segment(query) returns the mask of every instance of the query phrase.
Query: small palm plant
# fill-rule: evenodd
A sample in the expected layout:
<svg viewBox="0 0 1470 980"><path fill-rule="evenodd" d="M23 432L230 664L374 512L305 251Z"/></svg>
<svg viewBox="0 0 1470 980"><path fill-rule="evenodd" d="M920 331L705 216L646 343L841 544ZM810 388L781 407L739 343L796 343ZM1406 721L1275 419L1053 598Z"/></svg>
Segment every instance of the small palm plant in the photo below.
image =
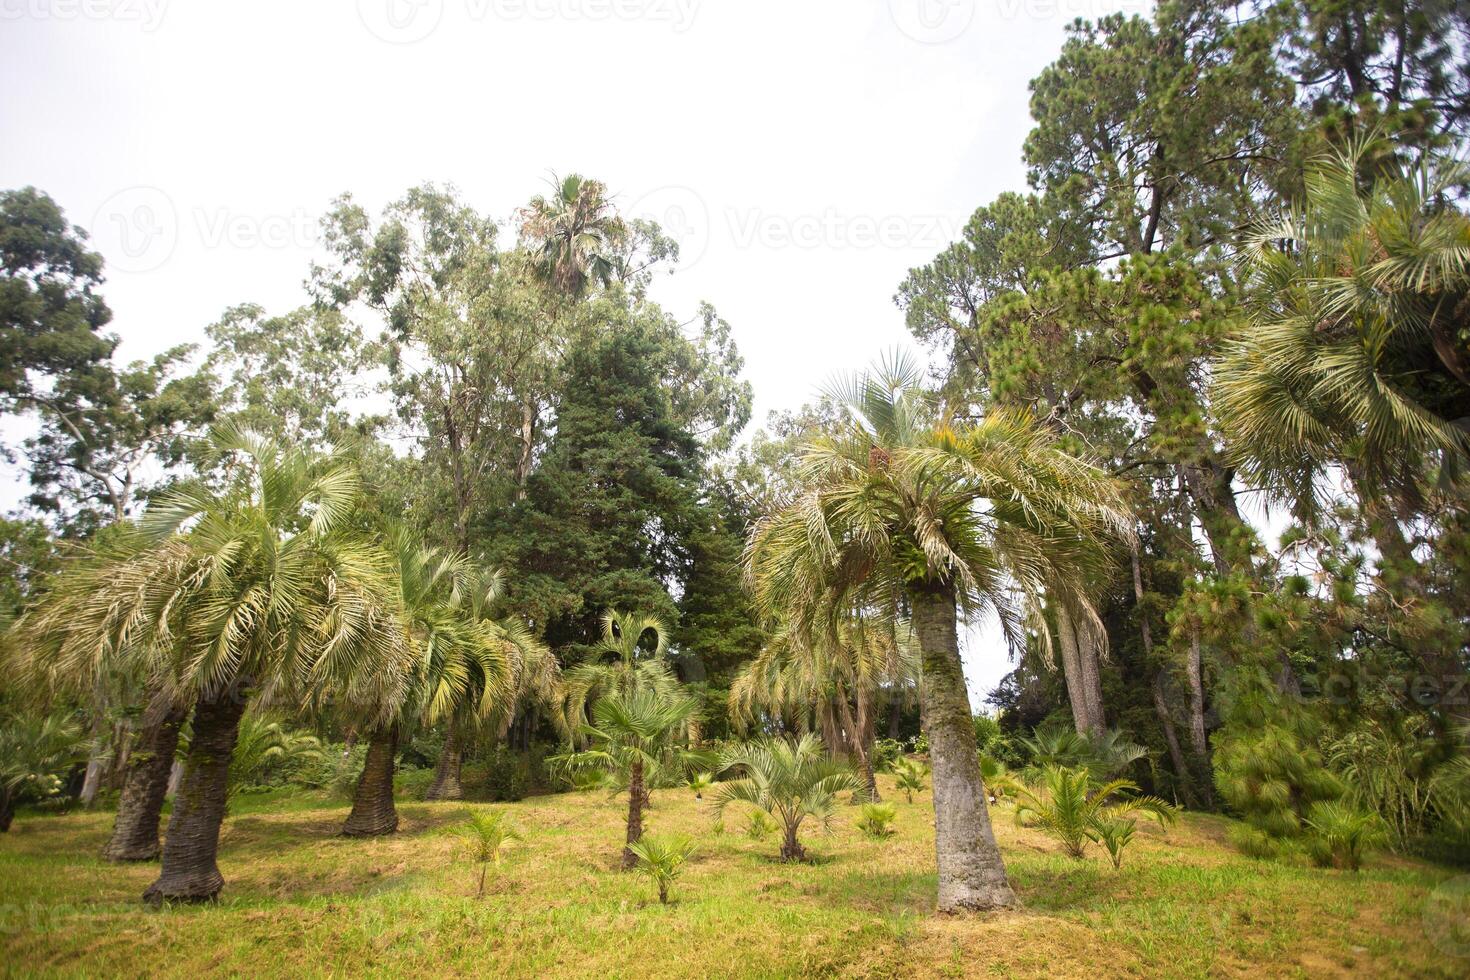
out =
<svg viewBox="0 0 1470 980"><path fill-rule="evenodd" d="M925 788L924 778L929 772L928 768L914 759L906 758L898 761L894 766L893 770L896 777L897 788L904 791L906 795L907 802L913 803L913 792L922 792Z"/></svg>
<svg viewBox="0 0 1470 980"><path fill-rule="evenodd" d="M765 841L777 828L775 822L762 810L755 810L750 812L745 825L745 833L749 839L757 841Z"/></svg>
<svg viewBox="0 0 1470 980"><path fill-rule="evenodd" d="M75 722L65 716L55 715L36 720L17 717L0 719L0 832L9 831L16 804L28 799L44 799L55 795L60 791L65 774L78 757L81 749L81 733Z"/></svg>
<svg viewBox="0 0 1470 980"><path fill-rule="evenodd" d="M473 814L461 832L470 841L474 854L474 858L480 865L477 897L483 897L488 867L493 863L498 871L510 849L524 840L518 831L508 823L503 812L486 811Z"/></svg>
<svg viewBox="0 0 1470 980"><path fill-rule="evenodd" d="M690 789L694 791L695 799L702 799L702 793L713 785L714 781L714 775L708 772L697 772L690 777L687 784Z"/></svg>
<svg viewBox="0 0 1470 980"><path fill-rule="evenodd" d="M1071 857L1079 859L1083 857L1087 843L1100 841L1104 833L1110 833L1119 849L1114 863L1121 862L1121 848L1127 844L1120 829L1103 830L1108 824L1126 819L1137 811L1158 819L1161 826L1173 821L1178 809L1164 800L1149 796L1123 796L1119 794L1136 792L1138 787L1128 780L1114 780L1102 785L1095 785L1086 769L1048 766L1041 775L1039 792L1022 786L1016 787L1017 802L1016 817L1018 823L1028 823L1056 838ZM1114 846L1106 844L1111 854Z"/></svg>
<svg viewBox="0 0 1470 980"><path fill-rule="evenodd" d="M734 801L747 803L773 816L785 831L780 858L785 861L805 861L806 855L798 836L801 825L808 816L828 826L836 804L835 795L841 791L859 789L860 783L851 769L830 759L818 738L808 733L795 741L772 739L749 743L725 754L724 769L740 771L740 778L719 784L714 794L715 806L719 812Z"/></svg>
<svg viewBox="0 0 1470 980"><path fill-rule="evenodd" d="M1136 828L1136 820L1124 817L1105 817L1098 820L1095 827L1096 839L1107 851L1115 869L1120 871L1123 852L1133 838Z"/></svg>
<svg viewBox="0 0 1470 980"><path fill-rule="evenodd" d="M1314 834L1308 843L1308 852L1318 865L1358 871L1368 852L1385 845L1388 841L1387 827L1378 815L1359 810L1340 801L1318 802L1313 805L1305 822Z"/></svg>
<svg viewBox="0 0 1470 980"><path fill-rule="evenodd" d="M892 803L868 803L862 805L856 825L867 837L877 840L882 840L896 833L892 826L897 814L896 806Z"/></svg>
<svg viewBox="0 0 1470 980"><path fill-rule="evenodd" d="M629 846L636 859L635 872L649 879L657 886L660 904L668 904L670 887L682 873L684 866L695 849L694 842L689 837L681 835L665 837L650 835Z"/></svg>

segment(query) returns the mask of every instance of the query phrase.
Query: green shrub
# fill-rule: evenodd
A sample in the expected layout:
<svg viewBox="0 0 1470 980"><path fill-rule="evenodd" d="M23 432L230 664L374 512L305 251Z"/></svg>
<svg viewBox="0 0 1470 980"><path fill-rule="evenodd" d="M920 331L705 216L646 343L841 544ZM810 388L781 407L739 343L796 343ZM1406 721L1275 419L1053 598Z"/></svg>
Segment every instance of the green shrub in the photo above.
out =
<svg viewBox="0 0 1470 980"><path fill-rule="evenodd" d="M519 832L505 820L505 814L500 812L482 811L473 814L467 824L462 827L461 832L471 843L474 859L480 864L477 897L483 897L488 866L493 863L498 870L510 848L523 840Z"/></svg>
<svg viewBox="0 0 1470 980"><path fill-rule="evenodd" d="M431 769L408 766L399 768L394 777L394 787L395 795L412 799L422 799L433 781L434 771Z"/></svg>
<svg viewBox="0 0 1470 980"><path fill-rule="evenodd" d="M885 738L879 738L875 740L873 751L873 764L875 772L890 772L894 763L903 756L903 744L895 739Z"/></svg>
<svg viewBox="0 0 1470 980"><path fill-rule="evenodd" d="M883 840L897 832L891 827L897 815L896 806L891 803L868 803L862 805L859 817L855 824L868 838Z"/></svg>
<svg viewBox="0 0 1470 980"><path fill-rule="evenodd" d="M1389 837L1387 827L1378 815L1364 812L1338 801L1317 803L1312 808L1305 822L1311 832L1307 839L1307 851L1312 860L1320 866L1358 871L1368 853L1385 845Z"/></svg>
<svg viewBox="0 0 1470 980"><path fill-rule="evenodd" d="M925 788L924 778L928 773L928 768L915 760L905 758L896 763L893 769L896 776L896 782L897 788L904 791L908 802L913 803L913 792L922 792Z"/></svg>
<svg viewBox="0 0 1470 980"><path fill-rule="evenodd" d="M762 841L769 837L777 828L775 823L763 810L752 810L746 822L745 833L751 840Z"/></svg>
<svg viewBox="0 0 1470 980"><path fill-rule="evenodd" d="M1231 826L1227 834L1228 841L1237 849L1247 856L1259 860L1274 860L1282 854L1284 847L1281 840L1250 824L1241 823Z"/></svg>
<svg viewBox="0 0 1470 980"><path fill-rule="evenodd" d="M528 759L500 746L486 761L486 791L491 801L512 802L524 799L530 786Z"/></svg>
<svg viewBox="0 0 1470 980"><path fill-rule="evenodd" d="M1136 830L1136 820L1129 818L1104 817L1098 819L1094 825L1095 839L1105 847L1116 871L1121 868L1122 854L1133 838Z"/></svg>

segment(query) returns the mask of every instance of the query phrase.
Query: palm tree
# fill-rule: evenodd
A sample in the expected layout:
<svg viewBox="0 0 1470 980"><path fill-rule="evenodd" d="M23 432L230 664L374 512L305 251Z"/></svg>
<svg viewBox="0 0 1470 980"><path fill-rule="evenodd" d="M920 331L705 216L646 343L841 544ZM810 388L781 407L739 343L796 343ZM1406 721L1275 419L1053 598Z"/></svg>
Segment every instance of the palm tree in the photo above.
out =
<svg viewBox="0 0 1470 980"><path fill-rule="evenodd" d="M59 791L64 774L77 758L82 747L80 731L74 720L59 714L38 719L11 717L0 721L0 833L7 832L13 820L16 804L28 798L43 799Z"/></svg>
<svg viewBox="0 0 1470 980"><path fill-rule="evenodd" d="M414 666L385 557L352 520L362 494L353 469L335 456L318 457L248 433L222 430L211 434L206 465L219 475L216 485L186 485L157 498L142 517L137 544L60 577L49 600L17 626L30 643L46 647L50 670L87 676L118 659L136 658L174 694L193 699L192 734L163 852L161 875L143 895L148 902L210 900L224 885L216 860L232 756L242 714L257 699L313 708L334 700L376 708L375 716L388 718L401 702Z"/></svg>
<svg viewBox="0 0 1470 980"><path fill-rule="evenodd" d="M671 885L681 876L684 866L696 848L693 840L687 836L679 835L670 837L646 837L629 847L637 861L635 871L651 880L657 887L660 904L668 904Z"/></svg>
<svg viewBox="0 0 1470 980"><path fill-rule="evenodd" d="M472 814L463 831L474 849L474 858L480 864L477 897L483 897L488 866L493 863L498 871L506 855L513 846L524 840L519 832L508 823L503 812L480 812Z"/></svg>
<svg viewBox="0 0 1470 980"><path fill-rule="evenodd" d="M602 615L597 662L580 664L566 672L564 681L565 715L575 725L586 725L590 709L599 697L611 692L627 693L639 687L673 695L678 689L679 683L665 654L668 648L668 630L657 617L622 612L612 608Z"/></svg>
<svg viewBox="0 0 1470 980"><path fill-rule="evenodd" d="M1023 786L1014 787L1017 798L1016 820L1023 823L1029 819L1033 825L1058 839L1071 858L1083 858L1087 843L1101 841L1104 836L1119 837L1120 823L1133 813L1140 812L1156 818L1162 826L1173 820L1178 811L1173 805L1153 796L1121 796L1122 793L1137 793L1138 787L1129 780L1115 780L1099 785L1084 768L1073 769L1054 765L1046 767L1041 778L1041 791L1034 791ZM1110 844L1116 866L1120 859L1121 846L1116 854Z"/></svg>
<svg viewBox="0 0 1470 980"><path fill-rule="evenodd" d="M832 634L851 609L908 609L921 651L923 708L933 762L940 911L1007 906L1015 902L989 822L958 643L958 616L992 612L1016 644L1025 620L1036 621L1045 589L1085 592L1089 559L1110 536L1127 537L1133 528L1118 485L1103 472L1061 450L1049 429L1027 413L996 412L973 424L952 425L936 420L934 408L918 389L921 371L911 359L900 355L831 392L851 410L842 431L809 443L800 465L805 491L794 502L758 522L747 548L747 573L756 603L767 615L803 632Z"/></svg>
<svg viewBox="0 0 1470 980"><path fill-rule="evenodd" d="M843 748L856 758L870 799L879 800L872 755L877 701L883 694L898 699L917 686L919 669L917 651L909 624L876 618L855 618L841 624L833 637L823 633L810 638L785 628L776 630L766 645L740 672L731 685L729 701L733 721L741 728L763 721L762 714L788 719L794 716L802 729L809 725L808 715L816 714L814 727L820 730L829 749Z"/></svg>
<svg viewBox="0 0 1470 980"><path fill-rule="evenodd" d="M102 851L105 859L118 862L152 861L160 855L159 826L170 774L177 753L181 729L188 715L188 705L172 697L154 695L145 710L142 726L128 755L112 835Z"/></svg>
<svg viewBox="0 0 1470 980"><path fill-rule="evenodd" d="M922 792L925 788L924 779L928 774L926 768L920 763L913 759L903 759L894 765L893 769L896 779L896 787L905 792L907 803L913 803L913 792Z"/></svg>
<svg viewBox="0 0 1470 980"><path fill-rule="evenodd" d="M1216 370L1219 413L1242 473L1302 510L1312 512L1315 500L1309 489L1328 462L1345 463L1359 492L1371 500L1385 494L1416 503L1434 467L1443 467L1451 477L1461 472L1470 454L1470 432L1462 422L1470 413L1470 351L1462 327L1470 294L1470 218L1456 206L1457 192L1470 178L1470 166L1455 160L1427 158L1411 169L1383 159L1371 140L1319 161L1308 173L1302 208L1256 231L1246 243L1257 306L1251 321ZM1371 158L1377 172L1364 174Z"/></svg>
<svg viewBox="0 0 1470 980"><path fill-rule="evenodd" d="M831 759L816 736L809 733L796 740L772 739L751 742L728 751L722 758L722 769L739 771L739 778L719 783L711 799L720 815L728 805L738 802L748 803L776 818L784 832L780 856L783 861L804 861L807 855L799 840L799 828L808 817L827 826L835 809L837 792L859 789L861 784L850 768Z"/></svg>
<svg viewBox="0 0 1470 980"><path fill-rule="evenodd" d="M544 280L568 297L581 297L594 280L605 287L612 280L616 267L616 247L627 236L627 228L609 200L606 186L602 182L571 174L563 178L554 178L552 196L537 195L521 213L521 236L535 256L539 273Z"/></svg>
<svg viewBox="0 0 1470 980"><path fill-rule="evenodd" d="M629 797L626 839L621 861L625 869L633 869L638 859L632 848L643 836L643 812L648 803L647 786L663 774L708 761L701 754L681 749L674 742L700 706L697 699L682 693L637 687L627 691L614 691L598 699L593 710L593 723L583 730L593 745L588 751L561 756L547 761L574 770L588 766L602 769L625 781Z"/></svg>

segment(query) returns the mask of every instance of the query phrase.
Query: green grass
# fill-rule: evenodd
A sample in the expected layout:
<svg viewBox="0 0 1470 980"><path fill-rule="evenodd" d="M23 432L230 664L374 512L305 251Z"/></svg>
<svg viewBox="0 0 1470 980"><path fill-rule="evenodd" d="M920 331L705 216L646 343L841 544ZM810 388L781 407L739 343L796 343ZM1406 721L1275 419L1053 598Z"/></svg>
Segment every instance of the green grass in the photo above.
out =
<svg viewBox="0 0 1470 980"><path fill-rule="evenodd" d="M1117 873L1099 851L1077 863L1036 832L1015 827L1007 805L995 809L997 829L1023 909L993 916L937 917L932 912L934 885L930 794L905 805L887 781L884 795L899 800L896 837L872 842L855 829L858 808L841 808L829 837L813 827L804 837L818 863L791 867L774 862L779 840L752 841L734 830L716 837L711 814L686 789L655 792L649 831L690 833L700 844L666 908L648 882L617 870L625 803L599 792L535 798L503 807L528 840L476 901L477 869L457 828L476 804L402 803L400 834L368 843L336 837L347 807L322 794L280 792L240 797L224 827L220 863L228 886L215 906L148 911L136 901L157 868L107 865L96 857L110 826L110 813L20 817L0 844L0 964L13 975L261 974L377 976L461 974L620 977L837 975L842 976L1465 976L1470 963L1436 947L1425 931L1424 902L1454 873L1421 863L1377 857L1359 874L1253 861L1227 848L1224 819L1188 816L1166 834L1142 830Z"/></svg>

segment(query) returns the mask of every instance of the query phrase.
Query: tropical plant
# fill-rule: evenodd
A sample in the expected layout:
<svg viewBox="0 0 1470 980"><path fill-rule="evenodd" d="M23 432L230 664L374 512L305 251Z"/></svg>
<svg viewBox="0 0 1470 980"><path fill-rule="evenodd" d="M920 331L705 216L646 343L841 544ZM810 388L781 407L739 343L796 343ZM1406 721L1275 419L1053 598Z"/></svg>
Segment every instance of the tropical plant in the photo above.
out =
<svg viewBox="0 0 1470 980"><path fill-rule="evenodd" d="M1097 820L1094 827L1095 840L1105 847L1116 871L1120 869L1124 850L1132 842L1136 829L1136 820L1124 817L1118 818L1104 816Z"/></svg>
<svg viewBox="0 0 1470 980"><path fill-rule="evenodd" d="M1035 622L1045 593L1083 594L1104 542L1131 536L1133 522L1114 479L1064 451L1045 422L1025 412L995 411L975 424L949 424L920 390L921 367L903 354L831 392L850 412L839 432L810 441L799 466L804 493L756 525L747 552L747 573L758 609L799 633L830 634L848 609L909 609L921 652L924 708L934 775L940 911L1007 906L1015 902L990 825L958 642L958 614L996 613L1003 630L1019 644L1025 621Z"/></svg>
<svg viewBox="0 0 1470 980"><path fill-rule="evenodd" d="M864 803L861 807L856 826L869 838L881 840L891 836L896 832L892 825L897 816L896 806L892 803Z"/></svg>
<svg viewBox="0 0 1470 980"><path fill-rule="evenodd" d="M707 772L695 772L688 780L687 785L694 793L696 799L703 799L702 793L714 784L714 774Z"/></svg>
<svg viewBox="0 0 1470 980"><path fill-rule="evenodd" d="M321 741L314 736L290 729L282 723L251 711L242 717L235 747L229 764L227 800L245 788L263 783L271 774L320 759L323 755ZM187 754L188 748L188 735L179 740Z"/></svg>
<svg viewBox="0 0 1470 980"><path fill-rule="evenodd" d="M59 793L65 772L83 753L80 729L74 719L60 714L38 718L11 716L0 722L0 832L9 831L17 804L24 801L46 799Z"/></svg>
<svg viewBox="0 0 1470 980"><path fill-rule="evenodd" d="M745 834L750 840L763 841L778 829L776 824L764 810L754 810L749 813L745 826Z"/></svg>
<svg viewBox="0 0 1470 980"><path fill-rule="evenodd" d="M1017 787L1016 819L1018 823L1037 827L1059 841L1068 855L1079 860L1084 856L1087 842L1098 842L1105 833L1111 834L1116 842L1121 836L1118 824L1137 811L1156 818L1162 827L1172 822L1178 811L1172 804L1152 796L1120 795L1137 792L1138 787L1128 780L1115 780L1099 785L1094 782L1086 769L1049 766L1044 770L1038 790ZM1114 862L1121 861L1121 849ZM1114 845L1107 845L1111 854Z"/></svg>
<svg viewBox="0 0 1470 980"><path fill-rule="evenodd" d="M144 894L148 902L212 900L224 883L215 860L231 761L242 715L256 693L310 709L334 701L360 705L386 720L401 705L414 665L385 556L353 518L362 496L355 470L341 458L288 449L260 436L231 430L216 430L204 452L205 467L219 476L213 484L189 483L154 498L134 534L59 577L47 600L16 626L30 662L40 671L89 678L119 662L134 662L139 675L159 677L171 689L194 697L189 749L162 856L161 875Z"/></svg>
<svg viewBox="0 0 1470 980"><path fill-rule="evenodd" d="M553 178L553 194L549 197L537 195L521 213L521 237L536 256L538 275L568 297L580 297L594 281L607 286L616 272L616 250L629 232L610 202L606 186L599 181L569 173L565 178Z"/></svg>
<svg viewBox="0 0 1470 980"><path fill-rule="evenodd" d="M897 788L904 791L908 803L912 803L914 792L922 792L926 788L924 780L929 773L929 769L915 759L905 758L895 763L893 769L896 779Z"/></svg>
<svg viewBox="0 0 1470 980"><path fill-rule="evenodd" d="M1463 305L1470 292L1470 220L1455 203L1470 174L1470 167L1457 160L1427 157L1411 167L1397 163L1370 138L1317 161L1307 174L1302 208L1255 231L1247 249L1259 304L1252 322L1217 369L1217 398L1236 458L1249 478L1306 511L1315 511L1314 479L1332 462L1347 464L1357 489L1370 498L1385 492L1414 502L1437 470L1454 479L1470 456L1470 435L1461 423L1470 393L1470 341L1463 329Z"/></svg>
<svg viewBox="0 0 1470 980"><path fill-rule="evenodd" d="M1305 823L1310 832L1306 842L1309 855L1320 865L1355 871L1359 870L1367 853L1388 843L1389 835L1383 821L1378 815L1359 810L1341 800L1317 802L1310 810Z"/></svg>
<svg viewBox="0 0 1470 980"><path fill-rule="evenodd" d="M600 660L571 667L565 674L564 691L566 717L574 727L587 724L593 706L599 697L612 692L627 693L640 688L671 695L678 691L679 683L666 656L669 641L667 628L658 618L621 612L612 608L601 617L601 633L596 650Z"/></svg>
<svg viewBox="0 0 1470 980"><path fill-rule="evenodd" d="M591 767L614 775L627 790L629 798L626 839L622 857L623 868L632 869L637 859L631 848L643 836L643 813L648 804L648 785L663 773L681 770L708 761L704 755L681 748L674 741L700 706L699 700L680 692L666 692L649 688L635 688L629 692L615 691L598 698L593 710L593 723L582 730L592 744L588 750L555 757L547 763L572 772Z"/></svg>
<svg viewBox="0 0 1470 980"><path fill-rule="evenodd" d="M751 805L775 818L784 833L780 856L783 861L804 861L807 855L798 837L801 825L808 817L827 827L835 810L837 792L859 789L860 783L850 768L829 758L819 739L809 733L796 740L769 739L752 742L730 749L722 757L722 770L737 773L736 778L719 783L712 798L718 812L737 802Z"/></svg>
<svg viewBox="0 0 1470 980"><path fill-rule="evenodd" d="M523 836L507 821L505 813L497 811L479 811L471 815L461 832L469 841L473 850L473 858L480 866L477 891L477 898L484 895L487 869L492 863L498 872L506 856L512 847L523 842Z"/></svg>
<svg viewBox="0 0 1470 980"><path fill-rule="evenodd" d="M670 887L680 877L689 858L695 850L695 842L686 835L666 836L648 835L629 846L636 859L635 871L653 882L657 888L661 905L669 902Z"/></svg>
<svg viewBox="0 0 1470 980"><path fill-rule="evenodd" d="M889 616L854 617L840 624L834 635L810 636L780 628L731 683L729 702L732 720L742 731L773 716L795 722L800 729L819 729L828 747L855 757L868 797L877 802L874 721L880 697L901 698L917 688L919 668L917 651L910 626Z"/></svg>
<svg viewBox="0 0 1470 980"><path fill-rule="evenodd" d="M1117 730L1110 730L1096 736L1078 732L1063 725L1037 727L1030 737L1021 737L1017 742L1027 757L1027 764L1021 771L1021 779L1034 783L1051 767L1081 768L1087 770L1093 780L1105 780L1115 777L1135 761L1148 756L1145 748L1129 741Z"/></svg>

